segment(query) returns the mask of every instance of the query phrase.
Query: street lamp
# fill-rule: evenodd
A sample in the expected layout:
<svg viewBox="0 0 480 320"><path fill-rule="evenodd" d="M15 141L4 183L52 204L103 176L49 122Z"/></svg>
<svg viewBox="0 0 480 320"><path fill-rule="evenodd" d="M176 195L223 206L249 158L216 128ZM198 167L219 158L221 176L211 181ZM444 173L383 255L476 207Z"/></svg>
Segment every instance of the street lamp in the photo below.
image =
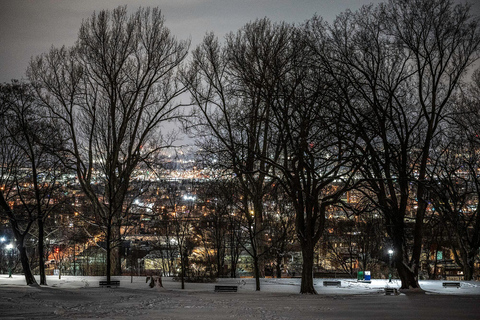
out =
<svg viewBox="0 0 480 320"><path fill-rule="evenodd" d="M58 261L58 271L59 279L61 279L61 266L62 268L61 264L62 260L61 262L60 248L58 247L57 246L54 250L54 258L55 256L55 252L56 254L56 261Z"/></svg>
<svg viewBox="0 0 480 320"><path fill-rule="evenodd" d="M12 278L12 269L13 265L12 260L12 250L14 247L15 246L11 243L6 246L7 252L9 252L9 267L8 265L9 278Z"/></svg>
<svg viewBox="0 0 480 320"><path fill-rule="evenodd" d="M393 282L392 281L392 258L394 251L391 249L388 250L389 260L389 283Z"/></svg>

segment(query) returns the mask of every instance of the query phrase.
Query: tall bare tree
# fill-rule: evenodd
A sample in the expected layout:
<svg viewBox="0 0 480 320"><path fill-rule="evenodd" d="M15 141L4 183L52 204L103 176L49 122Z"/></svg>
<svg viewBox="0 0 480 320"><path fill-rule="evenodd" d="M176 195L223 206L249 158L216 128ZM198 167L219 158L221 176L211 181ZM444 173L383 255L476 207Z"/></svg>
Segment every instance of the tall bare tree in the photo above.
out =
<svg viewBox="0 0 480 320"><path fill-rule="evenodd" d="M266 252L263 225L263 199L271 184L271 180L267 178L272 166L264 159L279 157L279 152L271 143L272 128L270 123L276 87L279 80L278 75L286 60L285 51L289 43L290 26L283 24L275 25L266 18L245 25L236 34L232 33L227 36L226 43L222 46L213 34L207 35L202 43L193 52L193 60L185 78L198 114L198 121L192 125L199 137L205 138L201 143L202 149L218 159L217 165L221 164L235 174L241 189L243 205L244 221L249 225L248 229L250 241L248 251L254 261L256 284L256 290L260 290L260 278L263 274L263 257Z"/></svg>
<svg viewBox="0 0 480 320"><path fill-rule="evenodd" d="M331 68L330 72L342 89L343 96L347 101L350 125L349 130L355 131L363 139L358 149L368 160L362 170L366 193L381 211L385 218L388 233L392 240L395 252L394 259L404 289L418 288L418 274L425 214L428 203L426 195L427 168L434 142L447 111L447 106L452 103L452 94L459 89L460 82L468 67L477 57L480 38L477 19L472 18L467 5L456 5L448 0L425 1L421 0L393 0L384 5L363 7L357 12L346 12L338 16L329 30L331 40L327 50L320 54ZM412 229L413 239L408 238L410 226L405 223L406 214L412 214L415 219ZM409 210L416 205L415 213Z"/></svg>
<svg viewBox="0 0 480 320"><path fill-rule="evenodd" d="M126 7L120 7L112 11L101 11L82 23L76 44L70 48L52 48L49 52L33 59L27 72L44 104L49 107L52 116L62 121L69 139L68 151L72 160L68 163L75 171L81 187L92 204L101 226L105 239L107 258L107 281L112 273L111 259L112 250L120 243L122 219L128 214L129 203L134 197L127 197L131 189L130 183L140 163L145 162L170 142L159 134L163 122L177 118L179 104L175 100L184 90L177 80L176 70L187 54L188 43L176 40L165 26L163 17L159 9L140 9L128 16ZM120 260L113 269L115 273L120 272Z"/></svg>
<svg viewBox="0 0 480 320"><path fill-rule="evenodd" d="M343 128L344 107L342 100L336 98L336 83L324 69L323 65L315 56L315 50L312 50L311 41L321 41L321 38L314 38L303 28L295 28L289 40L288 57L285 61L284 70L278 75L277 94L273 97L275 106L271 125L275 128L272 142L280 151L280 157L265 159L274 169L271 174L282 186L286 193L295 213L295 230L302 249L302 274L301 293L316 293L313 283L314 250L324 231L327 209L339 203L343 194L352 187L354 174L357 170L356 157L352 157L352 147L357 137Z"/></svg>
<svg viewBox="0 0 480 320"><path fill-rule="evenodd" d="M479 136L480 128L480 100L478 95L480 91L480 70L477 69L473 74L472 81L463 94L459 96L458 101L453 108L451 121L444 129L444 138L434 152L439 154L435 157L436 161L428 168L435 168L435 178L428 186L431 202L444 227L450 245L457 263L463 270L465 280L472 280L474 275L474 267L480 248L480 178L478 174L480 159L480 140Z"/></svg>
<svg viewBox="0 0 480 320"><path fill-rule="evenodd" d="M448 106L453 102L452 95L456 92L467 69L479 56L480 36L479 17L471 17L469 4L456 5L450 0L425 1L415 0L405 0L401 1L391 1L386 8L389 30L394 37L399 40L403 47L411 56L414 66L416 91L415 100L425 121L426 127L421 137L421 152L418 165L418 177L416 181L416 199L418 199L418 207L415 214L416 221L413 248L408 270L417 278L420 264L423 222L428 204L426 193L427 167L436 133L440 130L442 121ZM410 282L409 286L415 287L415 283Z"/></svg>
<svg viewBox="0 0 480 320"><path fill-rule="evenodd" d="M18 208L14 208L16 201L22 194L17 194L17 185L20 185L22 177L22 168L29 167L25 164L22 152L22 148L15 143L12 134L16 127L16 119L11 119L11 104L16 105L17 101L12 96L12 87L5 85L0 88L0 119L1 123L0 130L0 158L1 162L0 171L0 205L2 217L7 218L10 224L16 240L17 248L19 250L24 274L27 285L37 284L31 270L29 260L25 246L25 240L28 236L36 219L36 213L30 208L24 208L20 205Z"/></svg>
<svg viewBox="0 0 480 320"><path fill-rule="evenodd" d="M44 266L44 223L61 199L58 181L62 172L60 162L54 150L62 145L61 133L45 115L45 110L37 104L32 87L28 84L15 82L1 86L1 104L3 109L1 114L2 134L2 150L1 154L2 160L0 183L2 195L2 208L9 220L16 238L26 279L28 284L35 282L31 274L24 241L38 230L38 245L40 277L40 284L45 285L46 281Z"/></svg>

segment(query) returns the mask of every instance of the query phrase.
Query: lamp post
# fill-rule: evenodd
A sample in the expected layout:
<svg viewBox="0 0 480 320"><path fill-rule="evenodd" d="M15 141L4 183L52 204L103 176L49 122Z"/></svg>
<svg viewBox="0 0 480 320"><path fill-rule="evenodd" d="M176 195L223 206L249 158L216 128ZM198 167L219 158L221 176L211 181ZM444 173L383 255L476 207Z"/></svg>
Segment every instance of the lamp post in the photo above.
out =
<svg viewBox="0 0 480 320"><path fill-rule="evenodd" d="M2 263L0 269L2 273L4 269L4 267L3 269L4 257L5 255L3 251L1 254L2 255L1 258L2 259L1 262ZM0 242L2 248L3 246L3 244L6 240L6 238L2 236L1 238L0 236Z"/></svg>
<svg viewBox="0 0 480 320"><path fill-rule="evenodd" d="M74 222L70 222L69 226L73 232L73 274L75 277L76 273L76 223ZM79 213L75 212L75 216Z"/></svg>
<svg viewBox="0 0 480 320"><path fill-rule="evenodd" d="M58 247L56 247L54 251L57 254L56 261L58 261L58 267L59 279L61 279L61 263L60 252L60 248ZM55 253L54 256L55 258Z"/></svg>
<svg viewBox="0 0 480 320"><path fill-rule="evenodd" d="M392 258L394 251L391 249L388 250L389 260L389 283L393 282L392 281Z"/></svg>
<svg viewBox="0 0 480 320"><path fill-rule="evenodd" d="M14 247L12 243L11 243L6 246L6 247L9 257L9 258L8 268L9 278L12 278L12 269L13 265L12 260L12 251Z"/></svg>

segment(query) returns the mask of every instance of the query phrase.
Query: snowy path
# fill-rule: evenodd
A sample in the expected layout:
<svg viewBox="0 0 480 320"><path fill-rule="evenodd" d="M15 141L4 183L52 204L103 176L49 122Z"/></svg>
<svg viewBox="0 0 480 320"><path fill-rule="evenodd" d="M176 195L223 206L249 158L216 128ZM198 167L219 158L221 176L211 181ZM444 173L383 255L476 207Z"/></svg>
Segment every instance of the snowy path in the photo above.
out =
<svg viewBox="0 0 480 320"><path fill-rule="evenodd" d="M180 284L164 278L164 289L150 289L145 282L145 277L135 277L132 284L129 277L114 277L122 281L120 288L98 288L98 282L103 277L64 277L60 280L48 276L49 287L25 287L23 278L19 276L10 279L0 274L0 319L89 319L93 318L116 319L324 319L477 319L480 312L480 288L476 282L462 282L462 288L442 288L442 281L430 281L420 283L430 294L413 294L394 296L385 296L382 291L386 284L385 280L374 280L371 284L357 283L351 280L342 280L342 287L322 287L322 279L316 279L316 285L319 295L298 295L299 279L262 279L262 292L254 292L254 279L220 279L221 283L239 285L239 293L213 293L214 284L186 284L187 290L179 290Z"/></svg>

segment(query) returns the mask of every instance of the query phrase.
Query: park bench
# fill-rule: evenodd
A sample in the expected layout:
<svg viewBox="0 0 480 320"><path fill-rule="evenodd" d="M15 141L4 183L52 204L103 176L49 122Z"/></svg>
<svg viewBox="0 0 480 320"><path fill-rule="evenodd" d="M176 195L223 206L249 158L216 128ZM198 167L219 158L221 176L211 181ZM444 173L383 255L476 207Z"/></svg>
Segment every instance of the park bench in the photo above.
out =
<svg viewBox="0 0 480 320"><path fill-rule="evenodd" d="M237 292L238 286L230 285L216 285L215 288L214 292Z"/></svg>
<svg viewBox="0 0 480 320"><path fill-rule="evenodd" d="M443 282L443 287L455 287L459 288L461 285L461 283L459 282Z"/></svg>
<svg viewBox="0 0 480 320"><path fill-rule="evenodd" d="M341 281L337 280L325 280L327 281L323 281L323 286L335 286L340 287L341 285Z"/></svg>
<svg viewBox="0 0 480 320"><path fill-rule="evenodd" d="M120 281L118 280L112 280L109 282L105 280L101 280L100 282L99 280L99 286L102 287L118 287L120 285Z"/></svg>
<svg viewBox="0 0 480 320"><path fill-rule="evenodd" d="M398 295L398 290L399 289L395 288L386 287L385 289L384 287L385 295Z"/></svg>

